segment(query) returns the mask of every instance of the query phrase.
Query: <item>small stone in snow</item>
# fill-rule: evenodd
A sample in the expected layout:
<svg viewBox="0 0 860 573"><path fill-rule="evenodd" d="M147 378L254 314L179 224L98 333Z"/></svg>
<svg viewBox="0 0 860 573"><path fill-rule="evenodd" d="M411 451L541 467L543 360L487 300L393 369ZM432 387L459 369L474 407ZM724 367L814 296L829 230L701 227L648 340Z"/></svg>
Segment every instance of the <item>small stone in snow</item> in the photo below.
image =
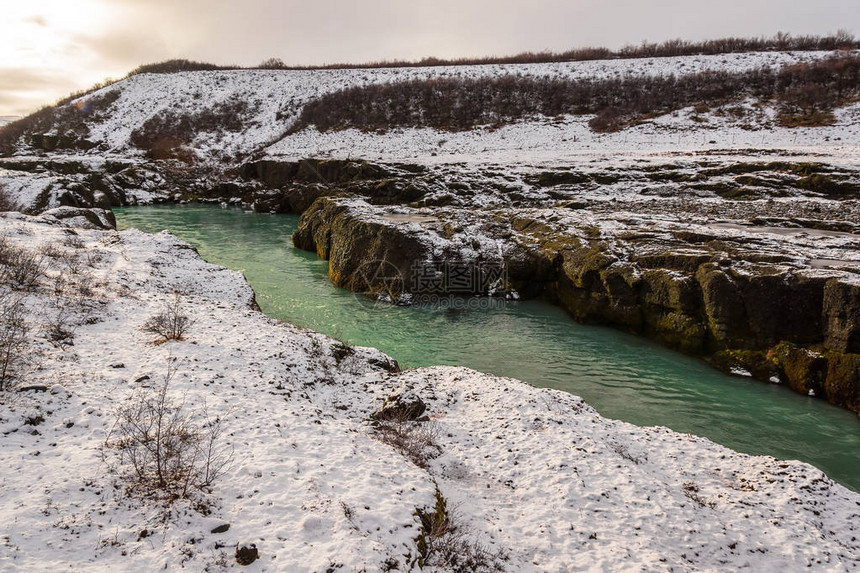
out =
<svg viewBox="0 0 860 573"><path fill-rule="evenodd" d="M237 543L236 548L236 560L241 565L249 565L258 559L259 555L256 545L252 543Z"/></svg>
<svg viewBox="0 0 860 573"><path fill-rule="evenodd" d="M18 392L26 392L31 391L40 392L44 392L48 391L48 387L43 385L28 385L30 386L25 386L18 389Z"/></svg>

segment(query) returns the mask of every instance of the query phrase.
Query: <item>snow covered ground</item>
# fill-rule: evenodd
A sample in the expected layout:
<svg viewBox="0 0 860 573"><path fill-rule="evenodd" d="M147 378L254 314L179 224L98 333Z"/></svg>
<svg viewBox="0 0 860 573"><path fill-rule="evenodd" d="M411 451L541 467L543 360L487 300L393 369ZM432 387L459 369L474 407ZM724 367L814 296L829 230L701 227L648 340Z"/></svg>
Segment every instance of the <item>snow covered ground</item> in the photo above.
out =
<svg viewBox="0 0 860 573"><path fill-rule="evenodd" d="M433 510L437 486L467 547L483 546L505 571L658 570L850 571L860 569L860 498L806 464L738 454L700 438L604 419L577 397L457 368L416 369L394 375L383 368L388 358L369 348L346 350L336 340L269 319L252 308L253 293L240 274L203 262L193 249L170 234L69 229L48 214L37 220L7 213L0 217L0 233L7 243L40 250L45 262L37 285L23 294L31 325L24 385L44 385L47 390L0 394L0 519L0 571L62 571L220 570L238 567L234 557L236 543L255 543L260 556L246 571L356 571L409 570L407 555L417 556L421 524L415 510ZM131 489L114 450L103 446L115 428L116 410L136 394L159 387L170 365L176 370L169 391L191 414L223 421L222 446L234 449L233 464L196 503L180 500L171 506ZM429 455L421 465L379 440L370 418L388 397L407 389L426 403L429 422L404 424L427 430ZM178 294L187 314L195 320L183 340L158 344L140 327ZM61 308L72 309L64 320L74 345L46 340Z"/></svg>
<svg viewBox="0 0 860 573"><path fill-rule="evenodd" d="M695 114L691 107L615 133L604 134L594 133L588 126L589 116L566 116L562 119L549 118L463 132L442 132L428 128L394 129L384 135L353 130L322 133L312 128L284 138L265 150L269 157L295 160L308 157L346 158L391 161L418 161L426 164L533 163L542 165L581 164L600 161L604 164L625 165L643 160L664 161L673 155L694 153L717 155L722 151L747 151L752 157L773 150L819 160L825 159L841 166L856 167L860 162L860 103L836 111L837 123L832 126L809 128L784 128L773 125L774 109L767 109L764 120L766 127L749 128L748 119L726 118L711 113Z"/></svg>

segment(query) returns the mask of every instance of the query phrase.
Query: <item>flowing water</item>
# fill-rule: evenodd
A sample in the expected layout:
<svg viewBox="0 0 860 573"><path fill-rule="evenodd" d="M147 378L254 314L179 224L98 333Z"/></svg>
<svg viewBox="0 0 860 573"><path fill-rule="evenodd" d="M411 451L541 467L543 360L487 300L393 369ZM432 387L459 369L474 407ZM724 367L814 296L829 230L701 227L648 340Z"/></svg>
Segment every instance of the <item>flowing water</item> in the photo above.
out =
<svg viewBox="0 0 860 573"><path fill-rule="evenodd" d="M560 309L542 302L508 302L471 299L471 308L401 307L378 304L332 285L327 279L327 262L310 253L293 248L289 239L299 222L296 216L256 214L213 206L160 206L115 209L120 229L137 228L150 233L167 229L196 247L206 260L243 272L257 293L257 301L267 315L325 333L355 345L376 347L397 359L402 366L459 365L578 394L605 416L643 425L658 425L702 436L742 452L811 462L848 487L860 491L860 422L856 415L781 387L721 374L697 360L662 348L651 342L609 329L577 324Z"/></svg>

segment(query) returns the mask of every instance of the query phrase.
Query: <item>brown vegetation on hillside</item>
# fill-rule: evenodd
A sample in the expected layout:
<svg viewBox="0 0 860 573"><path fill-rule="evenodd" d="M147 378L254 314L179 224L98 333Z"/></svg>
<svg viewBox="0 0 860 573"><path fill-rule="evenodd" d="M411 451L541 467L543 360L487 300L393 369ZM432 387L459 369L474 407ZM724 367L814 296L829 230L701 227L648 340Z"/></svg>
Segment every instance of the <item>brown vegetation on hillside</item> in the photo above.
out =
<svg viewBox="0 0 860 573"><path fill-rule="evenodd" d="M748 97L778 102L783 125L819 125L826 122L834 108L860 96L860 57L852 55L832 58L810 64L791 65L777 71L767 68L738 73L711 71L681 76L652 76L617 78L600 80L518 76L422 79L350 88L325 95L305 106L293 131L312 125L323 131L344 129L383 130L400 127L429 127L448 130L464 130L480 125L499 125L534 116L546 116L595 114L589 125L597 132L617 131L647 116L659 115L690 106L715 106Z"/></svg>

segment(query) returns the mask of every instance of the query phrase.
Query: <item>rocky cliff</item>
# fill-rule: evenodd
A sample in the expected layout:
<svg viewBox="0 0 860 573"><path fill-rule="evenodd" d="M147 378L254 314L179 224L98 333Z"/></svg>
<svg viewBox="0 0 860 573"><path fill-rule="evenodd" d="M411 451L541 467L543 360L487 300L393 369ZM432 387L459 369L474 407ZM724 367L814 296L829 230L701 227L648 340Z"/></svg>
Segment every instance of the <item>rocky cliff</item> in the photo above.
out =
<svg viewBox="0 0 860 573"><path fill-rule="evenodd" d="M380 204L371 195L359 196L361 175L334 177L325 194L305 210L293 243L330 261L330 279L340 286L374 295L391 294L390 273L382 275L375 286L362 269L378 261L397 268L402 280L398 284L404 293L421 294L421 286L412 280L416 266L461 263L471 265L502 264L507 284L494 293L546 299L561 305L578 321L610 325L648 337L677 350L702 357L726 372L753 376L772 383L784 383L796 391L822 398L860 413L860 271L858 234L833 228L853 229L850 221L840 224L837 218L764 217L768 204L718 199L712 209L736 216L730 219L697 212L695 206L676 214L672 205L651 205L642 201L634 212L610 207L613 200L571 204L519 201L539 206L475 208L469 196L459 197L464 206L422 206L421 200L399 205ZM793 199L795 209L811 213L823 207L815 197ZM410 175L408 185L423 188L427 197L440 182ZM857 207L852 199L839 204L845 214ZM453 294L488 294L480 288ZM480 184L466 181L466 189Z"/></svg>

